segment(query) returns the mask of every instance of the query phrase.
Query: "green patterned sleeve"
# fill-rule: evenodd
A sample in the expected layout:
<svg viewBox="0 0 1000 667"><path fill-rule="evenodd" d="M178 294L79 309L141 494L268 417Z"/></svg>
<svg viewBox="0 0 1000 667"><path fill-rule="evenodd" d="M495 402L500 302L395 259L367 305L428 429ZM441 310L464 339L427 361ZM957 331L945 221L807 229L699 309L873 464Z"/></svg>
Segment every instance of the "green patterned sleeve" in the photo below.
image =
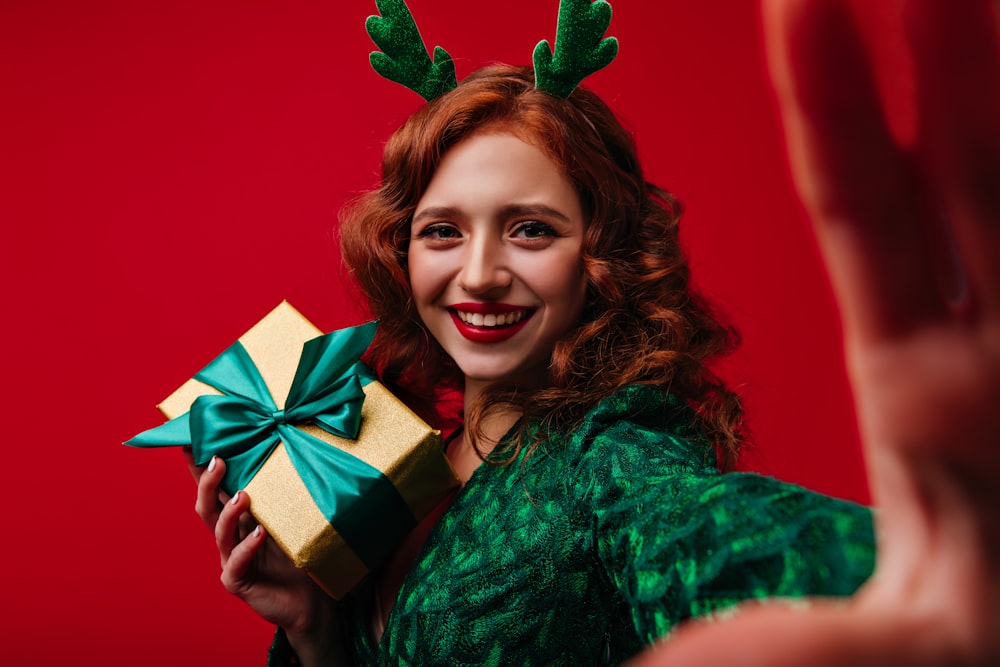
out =
<svg viewBox="0 0 1000 667"><path fill-rule="evenodd" d="M276 630L272 643L267 655L266 667L297 667L300 665L299 661L287 639L284 630L279 627Z"/></svg>
<svg viewBox="0 0 1000 667"><path fill-rule="evenodd" d="M630 411L635 419L592 425L580 475L590 481L583 501L593 507L593 546L612 586L619 592L640 641L650 642L669 633L678 622L688 618L711 614L752 598L850 595L869 577L874 565L874 542L871 513L869 509L763 476L749 473L717 474L697 442L662 429L662 410L658 419L648 419L649 404Z"/></svg>

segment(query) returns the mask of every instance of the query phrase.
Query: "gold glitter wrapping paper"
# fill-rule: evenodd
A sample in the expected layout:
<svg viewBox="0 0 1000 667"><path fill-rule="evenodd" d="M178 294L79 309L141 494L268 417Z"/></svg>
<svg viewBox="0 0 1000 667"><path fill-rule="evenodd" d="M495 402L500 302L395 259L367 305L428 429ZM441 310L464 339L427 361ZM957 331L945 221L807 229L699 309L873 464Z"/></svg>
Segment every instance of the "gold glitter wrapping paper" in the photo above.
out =
<svg viewBox="0 0 1000 667"><path fill-rule="evenodd" d="M301 430L349 453L381 471L396 487L418 521L429 513L459 482L443 453L439 432L432 429L376 381L365 386L361 429L357 440L340 438L314 426L300 426ZM283 446L279 445L245 489L251 500L251 513L296 565L306 570L330 596L341 599L367 574L367 569L325 518L315 504L295 470ZM303 343L323 333L287 303L283 302L239 339L257 366L278 407L282 408L294 377ZM188 411L198 396L220 392L191 378L157 407L169 420ZM371 530L378 530L380 516L371 516Z"/></svg>

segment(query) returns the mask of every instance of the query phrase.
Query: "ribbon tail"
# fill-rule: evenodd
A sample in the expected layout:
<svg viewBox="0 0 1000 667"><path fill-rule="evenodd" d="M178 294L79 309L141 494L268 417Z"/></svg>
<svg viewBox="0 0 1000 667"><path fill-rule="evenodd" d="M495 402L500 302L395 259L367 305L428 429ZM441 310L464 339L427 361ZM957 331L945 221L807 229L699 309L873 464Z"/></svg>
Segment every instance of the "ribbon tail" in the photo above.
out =
<svg viewBox="0 0 1000 667"><path fill-rule="evenodd" d="M368 568L372 570L384 563L395 547L417 525L413 513L391 481L379 470L344 451L291 427L278 426L289 457L317 506L333 527Z"/></svg>
<svg viewBox="0 0 1000 667"><path fill-rule="evenodd" d="M146 448L157 447L180 446L192 445L190 427L190 411L155 428L144 431L122 444L129 446Z"/></svg>

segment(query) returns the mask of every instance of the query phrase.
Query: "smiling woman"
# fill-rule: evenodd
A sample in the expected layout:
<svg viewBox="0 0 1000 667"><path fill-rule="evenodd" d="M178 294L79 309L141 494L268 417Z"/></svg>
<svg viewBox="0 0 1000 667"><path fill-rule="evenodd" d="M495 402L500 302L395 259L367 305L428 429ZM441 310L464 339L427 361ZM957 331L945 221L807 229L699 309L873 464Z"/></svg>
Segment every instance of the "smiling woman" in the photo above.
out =
<svg viewBox="0 0 1000 667"><path fill-rule="evenodd" d="M590 40L611 15L605 2L563 0L568 23L553 54L541 45L533 68L492 65L456 83L445 52L413 64L415 29L401 2L386 0L371 32L381 49L375 69L418 87L428 101L386 143L381 184L348 207L341 227L343 256L382 325L367 355L380 378L439 425L436 401L446 390L464 393L464 421L445 450L464 486L412 532L389 563L343 601L333 602L276 553L263 531L239 532L251 499L242 491L223 507L216 500L226 461L214 460L199 476L198 511L215 532L226 586L278 627L271 664L619 664L693 619L716 615L746 601L772 597L850 596L866 582L874 566L874 532L870 510L756 474L726 473L742 442L740 401L708 368L709 361L732 347L733 335L692 288L678 233L679 206L670 194L646 181L631 138L607 106L578 80L614 57L612 40ZM866 173L857 133L828 111L824 85L814 86L813 117L790 112L791 129L807 136L804 153L791 132L794 164L820 220L834 220L821 239L844 254L828 257L843 302L859 398L878 463L874 477L899 494L884 501L887 513L904 519L887 527L889 572L864 590L859 616L843 616L839 602L798 617L814 642L802 646L801 659L835 656L832 664L898 664L885 652L875 661L854 660L871 648L905 649L906 630L946 616L912 616L913 624L884 622L922 607L964 613L967 627L990 629L969 610L994 618L995 595L954 606L939 602L949 585L989 582L997 532L982 511L993 497L970 466L969 453L990 455L996 432L989 408L996 384L996 328L986 329L988 343L967 334L973 324L948 315L927 267L935 257L909 215L882 217L882 193L857 192L854 168ZM872 117L871 98L857 106L878 142L870 153L883 160L901 212L915 213L911 198L921 183ZM774 638L781 629L766 605L764 614L745 613L734 625L764 664L774 664ZM933 404L942 383L971 401L974 426L957 439L961 457L942 456L956 418ZM917 332L918 350L967 353L980 360L945 383L935 382L940 367L898 340L898 324ZM852 33L826 2L804 3L815 34L850 48ZM683 665L716 650L728 655L711 664L730 665L741 646L693 631ZM921 282L914 301L908 280L883 268L883 248L900 249ZM970 263L987 307L995 306L995 268ZM825 619L854 633L845 653L825 653L840 637L815 623ZM932 544L945 556L916 567L908 546ZM845 244L840 215L845 209L863 222ZM954 523L920 515L924 499L943 516L965 509ZM937 429L933 441L910 425L918 416ZM939 635L936 657L947 655L955 636ZM898 611L911 590L935 592ZM913 461L927 454L948 466L924 468ZM750 636L746 629L760 623L776 631ZM888 629L869 645L869 627ZM852 170L837 159L846 145ZM829 123L812 136L816 117ZM865 81L864 66L849 73Z"/></svg>
<svg viewBox="0 0 1000 667"><path fill-rule="evenodd" d="M579 323L586 289L582 257L584 226L583 215L577 193L556 164L539 149L511 134L477 134L464 140L448 151L415 209L408 256L410 283L418 313L432 335L464 375L467 400L476 398L485 384L503 381L529 387L544 382L554 343Z"/></svg>
<svg viewBox="0 0 1000 667"><path fill-rule="evenodd" d="M707 369L708 360L729 348L732 337L693 290L678 238L678 208L671 195L645 182L630 137L599 97L580 87L565 99L536 88L532 69L493 65L477 72L414 114L386 143L381 185L349 206L341 227L343 255L382 324L367 356L382 379L415 405L422 396L429 421L440 424L434 400L444 389L464 392L464 423L445 451L464 487L410 535L391 562L351 597L336 604L310 592L301 575L281 574L289 583L271 592L256 555L266 553L269 570L278 568L261 534L234 539L238 516L248 508L246 494L214 513L221 461L201 476L199 499L206 521L217 529L229 587L285 631L278 634L271 663L284 664L292 648L306 664L351 660L427 664L575 664L624 661L687 618L708 614L752 597L851 594L872 569L873 539L870 513L863 508L756 475L720 474L739 446L741 412L737 398Z"/></svg>

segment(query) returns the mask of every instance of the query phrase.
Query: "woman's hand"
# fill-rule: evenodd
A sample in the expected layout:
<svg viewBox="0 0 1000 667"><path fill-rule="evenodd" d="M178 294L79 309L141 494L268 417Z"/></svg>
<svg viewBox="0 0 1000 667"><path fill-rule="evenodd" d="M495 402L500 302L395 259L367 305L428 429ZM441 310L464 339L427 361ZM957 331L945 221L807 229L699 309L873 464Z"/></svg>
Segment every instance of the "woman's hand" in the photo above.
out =
<svg viewBox="0 0 1000 667"><path fill-rule="evenodd" d="M214 534L220 555L222 571L221 580L227 591L243 600L265 620L283 628L303 665L336 665L341 657L342 641L335 602L324 593L303 570L298 569L256 523L248 512L251 500L246 492L240 490L232 499L220 490L219 485L225 473L225 462L217 457L205 468L195 466L189 452L185 451L185 457L198 486L196 512Z"/></svg>
<svg viewBox="0 0 1000 667"><path fill-rule="evenodd" d="M815 230L841 310L847 360L866 457L870 485L878 508L879 554L875 576L852 600L841 604L814 602L806 609L770 604L748 606L728 623L692 623L636 663L711 666L1000 665L1000 39L1000 7L990 0L902 0L902 23L915 77L915 139L904 142L894 136L886 122L866 51L845 0L763 0L763 14L767 54L786 137L792 176Z"/></svg>

